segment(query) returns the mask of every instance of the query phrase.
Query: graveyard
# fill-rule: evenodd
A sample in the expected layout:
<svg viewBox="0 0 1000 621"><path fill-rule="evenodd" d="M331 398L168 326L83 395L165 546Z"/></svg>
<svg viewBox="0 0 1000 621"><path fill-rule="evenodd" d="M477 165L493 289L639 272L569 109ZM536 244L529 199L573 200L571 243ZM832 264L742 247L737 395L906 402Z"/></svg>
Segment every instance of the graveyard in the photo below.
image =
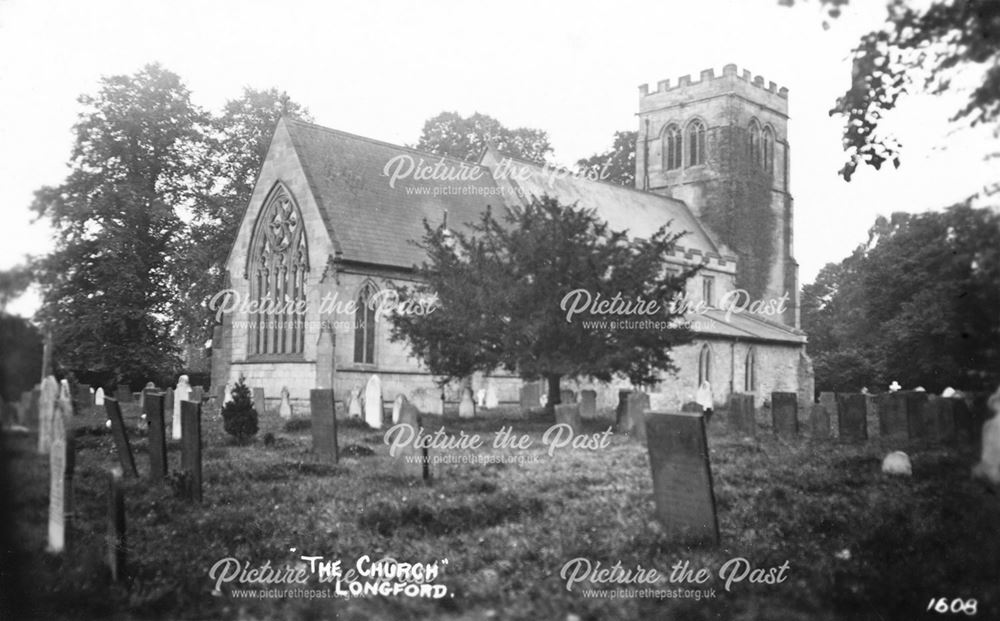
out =
<svg viewBox="0 0 1000 621"><path fill-rule="evenodd" d="M897 427L920 398L862 399L860 419L844 397L832 417L821 407L798 413L779 395L763 409L737 399L706 422L697 412L685 414L681 424L706 440L690 451L682 434L664 439L665 415L604 412L583 419L566 404L551 414L509 403L464 419L454 407L439 415L418 415L430 456L447 457L425 468L400 458L421 453L410 445L389 455L390 403L382 430L345 416L334 419L330 392L314 391L312 407L332 414L324 420L299 410L288 420L273 406L260 415L260 430L250 442L237 443L226 433L215 401L184 402L184 432L201 434L196 450L171 434L172 410L155 397L144 404L108 399L105 407L87 405L64 419L70 476L63 551L50 552L50 479L59 438L46 455L39 452L39 432L2 434L21 608L29 618L414 619L909 619L941 615L930 610L938 598L976 600L976 617L988 618L1000 608L995 571L1000 554L997 519L1000 497L968 474L980 455L974 424L949 416L955 424ZM389 557L405 563L436 564L440 597L338 594L311 572L298 587L321 595L242 597L239 589L289 586L266 582L269 570L306 571L304 557L355 565L355 559ZM707 507L718 522L696 537L680 537L662 518L692 493L710 493ZM882 457L899 449L912 459L912 477L883 474ZM226 558L260 570L255 577L215 581ZM552 431L557 422L574 429L578 443ZM566 565L593 569L567 580ZM661 493L655 472L673 473ZM467 439L447 446L442 437Z"/></svg>

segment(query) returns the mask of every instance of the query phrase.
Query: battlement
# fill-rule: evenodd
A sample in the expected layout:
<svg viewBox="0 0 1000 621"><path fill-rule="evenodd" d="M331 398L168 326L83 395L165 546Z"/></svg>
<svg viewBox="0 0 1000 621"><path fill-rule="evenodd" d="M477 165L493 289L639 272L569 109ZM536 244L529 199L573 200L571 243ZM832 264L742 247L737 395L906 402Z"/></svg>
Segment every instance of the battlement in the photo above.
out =
<svg viewBox="0 0 1000 621"><path fill-rule="evenodd" d="M717 76L712 68L701 71L699 80L692 82L690 75L681 75L673 87L669 79L657 81L656 90L651 92L647 83L639 86L640 97L645 97L667 92L674 91L721 80L739 80L784 99L788 99L788 89L784 87L779 88L775 82L769 81L765 84L765 77L758 75L754 76L751 71L744 69L740 74L736 64L728 64L723 67L722 74Z"/></svg>

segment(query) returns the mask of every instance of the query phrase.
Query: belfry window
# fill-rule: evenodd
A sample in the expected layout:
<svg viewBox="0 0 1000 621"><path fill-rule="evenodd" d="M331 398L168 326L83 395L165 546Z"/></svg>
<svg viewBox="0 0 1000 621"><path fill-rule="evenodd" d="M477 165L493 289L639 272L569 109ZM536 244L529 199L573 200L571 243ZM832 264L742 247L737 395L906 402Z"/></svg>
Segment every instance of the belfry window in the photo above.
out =
<svg viewBox="0 0 1000 621"><path fill-rule="evenodd" d="M682 144L682 136L679 126L671 124L667 127L664 133L663 145L664 147L664 166L666 170L673 170L681 168L683 151Z"/></svg>
<svg viewBox="0 0 1000 621"><path fill-rule="evenodd" d="M774 133L770 127L765 127L763 134L762 154L764 170L769 173L774 173Z"/></svg>
<svg viewBox="0 0 1000 621"><path fill-rule="evenodd" d="M747 156L749 164L753 168L759 168L761 157L760 153L761 145L761 138L760 127L756 120L752 120L749 126L748 133L748 145Z"/></svg>
<svg viewBox="0 0 1000 621"><path fill-rule="evenodd" d="M706 156L705 147L705 124L699 120L694 120L688 125L687 138L689 146L689 159L688 166L704 165Z"/></svg>

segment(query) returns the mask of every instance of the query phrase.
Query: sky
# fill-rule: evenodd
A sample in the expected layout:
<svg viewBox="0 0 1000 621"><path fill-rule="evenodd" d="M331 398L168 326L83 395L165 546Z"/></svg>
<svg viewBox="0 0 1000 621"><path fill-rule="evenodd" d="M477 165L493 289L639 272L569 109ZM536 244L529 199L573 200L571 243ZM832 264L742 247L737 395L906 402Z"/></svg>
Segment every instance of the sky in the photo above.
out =
<svg viewBox="0 0 1000 621"><path fill-rule="evenodd" d="M527 126L548 131L557 163L568 164L610 147L615 130L637 129L638 85L681 76L734 63L789 89L791 168L791 189L795 202L795 253L802 283L811 282L823 264L839 261L861 243L877 215L938 209L961 200L997 180L996 165L983 157L997 146L989 128L968 128L947 122L964 100L961 90L937 96L915 94L906 98L885 124L904 145L901 169L862 169L849 184L836 175L843 162L840 121L827 113L850 82L850 53L860 35L881 25L886 10L879 0L856 1L826 30L818 2L799 0L793 8L778 6L778 0L723 0L591 2L368 1L364 2L224 1L0 0L0 203L5 223L0 229L0 271L52 249L52 231L29 210L35 190L65 179L81 94L97 92L101 76L132 73L155 61L182 77L196 104L216 112L245 87L281 89L309 109L318 124L398 144L415 144L424 121L444 110L492 115L509 127ZM38 307L38 293L30 292L6 309L28 316ZM968 70L955 84L973 84L980 74Z"/></svg>

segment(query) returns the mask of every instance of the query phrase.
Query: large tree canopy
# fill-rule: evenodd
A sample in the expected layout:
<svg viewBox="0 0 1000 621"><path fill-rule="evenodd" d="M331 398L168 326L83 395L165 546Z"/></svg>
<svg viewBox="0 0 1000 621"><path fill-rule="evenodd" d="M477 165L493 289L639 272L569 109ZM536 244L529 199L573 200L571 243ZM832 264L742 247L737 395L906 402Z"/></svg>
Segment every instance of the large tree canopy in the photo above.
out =
<svg viewBox="0 0 1000 621"><path fill-rule="evenodd" d="M443 112L426 121L415 148L436 154L449 156L467 161L477 161L490 143L503 154L538 163L544 163L547 154L552 151L547 133L541 130L528 128L509 129L492 117L477 112L466 118L461 117L457 112Z"/></svg>
<svg viewBox="0 0 1000 621"><path fill-rule="evenodd" d="M937 392L948 386L967 389L993 389L1000 380L1000 264L1000 215L988 209L973 209L964 203L940 212L917 214L895 213L890 219L879 218L870 230L868 242L839 264L828 264L813 283L802 288L802 324L810 339L809 349L815 364L818 390L857 390L864 386L883 388L894 380L909 388L920 386Z"/></svg>
<svg viewBox="0 0 1000 621"><path fill-rule="evenodd" d="M635 184L636 144L638 132L634 131L616 131L612 147L602 153L592 155L588 158L578 160L577 165L581 173L589 174L595 178L633 188Z"/></svg>
<svg viewBox="0 0 1000 621"><path fill-rule="evenodd" d="M502 368L528 379L547 378L551 404L558 403L560 377L590 377L606 382L616 375L628 377L634 384L654 383L660 371L674 370L670 349L691 339L680 310L669 305L684 289L685 281L695 270L673 273L665 269L665 262L680 234L671 234L665 225L645 239L631 238L624 232L613 231L591 210L563 205L548 197L522 208L506 210L500 220L488 211L467 233L428 225L421 244L429 258L417 271L422 283L401 293L403 300L436 299L433 313L393 313L392 339L406 342L433 373L445 381L463 378L477 371L488 372ZM601 313L598 300L633 304L632 312ZM649 325L611 325L617 321L650 321ZM643 314L633 307L641 302L654 303Z"/></svg>

